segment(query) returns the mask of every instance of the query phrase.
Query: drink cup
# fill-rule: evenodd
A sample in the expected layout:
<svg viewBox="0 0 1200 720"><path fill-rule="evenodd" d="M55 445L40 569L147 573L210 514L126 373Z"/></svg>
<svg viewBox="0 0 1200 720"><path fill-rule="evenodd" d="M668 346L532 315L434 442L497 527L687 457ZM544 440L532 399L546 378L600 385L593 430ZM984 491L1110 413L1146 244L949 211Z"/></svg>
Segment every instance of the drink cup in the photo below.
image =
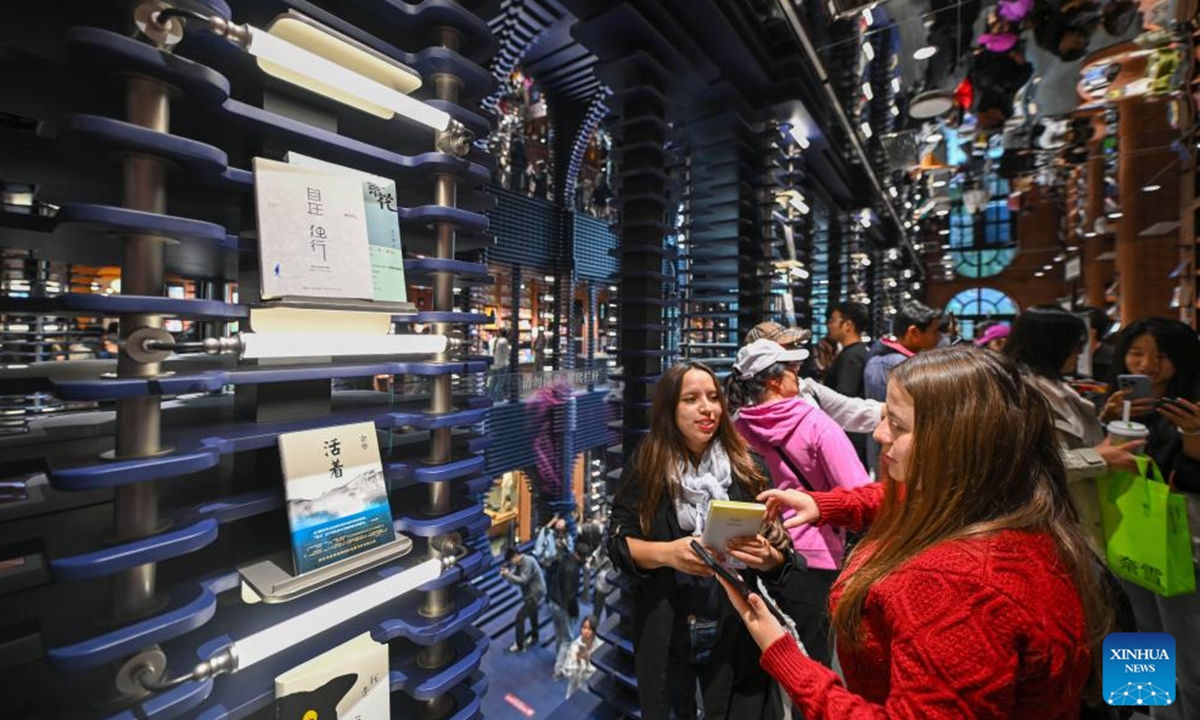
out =
<svg viewBox="0 0 1200 720"><path fill-rule="evenodd" d="M1113 445L1122 445L1130 442L1148 439L1149 431L1146 425L1138 422L1118 420L1108 423L1107 428L1108 438ZM1143 454L1140 449L1136 454Z"/></svg>

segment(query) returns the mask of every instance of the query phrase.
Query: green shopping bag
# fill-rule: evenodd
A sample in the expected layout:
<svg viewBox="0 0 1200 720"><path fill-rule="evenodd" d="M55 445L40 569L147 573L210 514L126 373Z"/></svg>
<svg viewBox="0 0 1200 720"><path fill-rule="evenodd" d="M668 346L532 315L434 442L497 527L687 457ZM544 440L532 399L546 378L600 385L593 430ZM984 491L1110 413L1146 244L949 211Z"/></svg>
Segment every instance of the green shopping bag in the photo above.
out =
<svg viewBox="0 0 1200 720"><path fill-rule="evenodd" d="M1164 597L1168 597L1195 592L1195 579L1186 501L1182 495L1171 491L1153 460L1137 455L1138 473L1111 471L1097 479L1106 545L1107 562L1114 574Z"/></svg>

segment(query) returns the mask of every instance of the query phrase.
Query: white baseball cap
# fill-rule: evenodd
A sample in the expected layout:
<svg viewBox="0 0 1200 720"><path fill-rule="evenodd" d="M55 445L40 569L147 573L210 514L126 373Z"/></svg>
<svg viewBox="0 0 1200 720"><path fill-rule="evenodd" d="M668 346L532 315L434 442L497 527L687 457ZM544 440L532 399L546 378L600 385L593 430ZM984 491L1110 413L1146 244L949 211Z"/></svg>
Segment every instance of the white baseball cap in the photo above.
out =
<svg viewBox="0 0 1200 720"><path fill-rule="evenodd" d="M759 339L739 349L733 368L743 380L753 377L777 363L786 363L802 361L809 357L809 351L802 349L788 350L775 341L766 339Z"/></svg>

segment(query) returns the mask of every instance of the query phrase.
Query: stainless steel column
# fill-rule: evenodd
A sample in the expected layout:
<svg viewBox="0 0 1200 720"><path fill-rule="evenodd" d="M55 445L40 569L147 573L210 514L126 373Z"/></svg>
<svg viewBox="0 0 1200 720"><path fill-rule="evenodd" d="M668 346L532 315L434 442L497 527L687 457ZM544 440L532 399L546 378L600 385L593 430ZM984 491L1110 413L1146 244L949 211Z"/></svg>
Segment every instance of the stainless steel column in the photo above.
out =
<svg viewBox="0 0 1200 720"><path fill-rule="evenodd" d="M454 274L437 272L433 276L433 311L449 312L454 310ZM446 374L434 378L430 412L441 414L453 412L452 375ZM449 588L441 588L428 592L419 613L427 617L441 617L453 611L454 605ZM452 428L431 430L431 444L427 463L444 464L452 459ZM427 514L436 515L448 513L452 510L451 482L437 482L429 485ZM424 649L418 657L418 665L427 668L440 668L454 660L454 653L444 641ZM449 174L437 174L434 181L435 204L454 208L457 204L457 185L455 177ZM433 76L436 98L457 104L461 85L460 78L450 74L441 73ZM456 234L453 225L441 222L436 228L436 258L454 260ZM451 696L443 695L425 701L422 714L426 718L438 718L448 714L453 702ZM439 28L437 32L440 46L458 52L461 39L459 32L451 28ZM434 334L451 335L452 323L434 323ZM437 356L439 361L449 360L448 354ZM431 541L431 554L438 554Z"/></svg>
<svg viewBox="0 0 1200 720"><path fill-rule="evenodd" d="M116 409L116 437L115 458L120 459L154 456L162 452L160 433L160 398L155 396L118 399ZM163 295L165 237L132 234L125 237L122 245L121 294L156 296ZM114 501L114 528L116 542L127 542L153 534L160 529L157 488L153 481L118 487ZM134 210L163 213L166 209L163 161L155 158L134 155L125 158L123 172L123 206ZM112 612L115 620L137 617L155 607L155 565L150 562L115 576L112 591ZM169 123L169 99L167 87L158 81L134 76L128 81L126 115L130 123L166 133ZM123 347L118 360L118 376L140 378L157 376L161 370L159 363L140 363L126 353ZM120 338L124 339L140 328L161 328L164 320L159 314L124 314L120 319Z"/></svg>

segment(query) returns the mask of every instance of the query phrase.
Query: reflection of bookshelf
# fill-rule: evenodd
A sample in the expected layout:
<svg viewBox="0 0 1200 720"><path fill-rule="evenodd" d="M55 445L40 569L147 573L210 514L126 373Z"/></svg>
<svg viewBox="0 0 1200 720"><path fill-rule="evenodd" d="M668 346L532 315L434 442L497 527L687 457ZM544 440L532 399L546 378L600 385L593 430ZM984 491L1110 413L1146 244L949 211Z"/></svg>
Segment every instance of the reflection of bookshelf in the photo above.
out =
<svg viewBox="0 0 1200 720"><path fill-rule="evenodd" d="M513 523L517 521L519 517L518 512L514 510L503 512L495 512L489 508L484 511L491 519L491 525L487 533L488 537L490 538L508 534Z"/></svg>

